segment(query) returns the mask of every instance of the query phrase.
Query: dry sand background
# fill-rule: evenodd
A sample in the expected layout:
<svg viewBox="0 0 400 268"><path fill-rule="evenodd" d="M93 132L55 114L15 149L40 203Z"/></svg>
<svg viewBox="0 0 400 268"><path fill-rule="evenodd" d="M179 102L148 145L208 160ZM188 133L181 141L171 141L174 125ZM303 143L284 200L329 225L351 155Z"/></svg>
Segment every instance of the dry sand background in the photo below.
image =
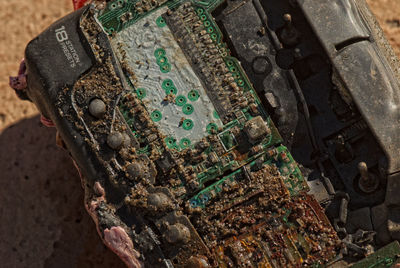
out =
<svg viewBox="0 0 400 268"><path fill-rule="evenodd" d="M102 245L93 224L83 207L83 195L78 176L67 154L55 146L55 129L48 129L40 124L36 109L32 104L20 101L8 86L8 75L15 75L26 44L30 40L43 30L52 22L72 10L71 0L0 0L0 20L3 26L0 32L0 201L0 267L124 267L120 261ZM367 0L376 15L392 45L400 57L400 0Z"/></svg>

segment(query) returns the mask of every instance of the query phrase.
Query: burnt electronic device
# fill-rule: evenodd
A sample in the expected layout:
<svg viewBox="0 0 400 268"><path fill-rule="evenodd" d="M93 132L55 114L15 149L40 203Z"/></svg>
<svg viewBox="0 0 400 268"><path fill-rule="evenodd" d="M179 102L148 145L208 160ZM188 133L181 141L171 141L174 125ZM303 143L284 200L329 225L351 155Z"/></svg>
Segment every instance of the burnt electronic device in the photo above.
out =
<svg viewBox="0 0 400 268"><path fill-rule="evenodd" d="M97 225L102 239L130 267L321 267L350 265L368 256L354 267L388 267L396 262L400 252L399 244L390 241L400 238L400 207L398 173L400 169L399 144L399 74L396 60L364 2L356 0L317 1L237 0L115 0L93 3L61 19L28 44L25 57L28 87L18 94L34 102L45 117L53 121L65 145L82 172L86 206Z"/></svg>

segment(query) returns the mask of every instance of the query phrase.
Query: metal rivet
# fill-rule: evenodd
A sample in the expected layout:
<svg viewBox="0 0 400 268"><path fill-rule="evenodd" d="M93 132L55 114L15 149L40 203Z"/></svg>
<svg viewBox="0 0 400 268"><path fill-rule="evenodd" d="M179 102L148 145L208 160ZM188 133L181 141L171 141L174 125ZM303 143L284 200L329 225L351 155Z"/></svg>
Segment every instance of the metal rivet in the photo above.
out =
<svg viewBox="0 0 400 268"><path fill-rule="evenodd" d="M378 177L374 174L370 172L369 172L367 164L364 162L359 162L358 166L359 174L360 172L359 186L362 191L366 193L371 193L375 191L379 186L379 181Z"/></svg>

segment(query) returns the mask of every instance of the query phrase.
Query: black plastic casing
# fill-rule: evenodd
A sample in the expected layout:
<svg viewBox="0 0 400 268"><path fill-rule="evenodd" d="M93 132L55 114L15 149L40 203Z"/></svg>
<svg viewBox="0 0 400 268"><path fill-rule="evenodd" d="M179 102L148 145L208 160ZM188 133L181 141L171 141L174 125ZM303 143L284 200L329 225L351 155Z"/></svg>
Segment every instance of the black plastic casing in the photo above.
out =
<svg viewBox="0 0 400 268"><path fill-rule="evenodd" d="M36 105L42 114L53 121L72 156L77 162L84 176L91 179L102 176L98 169L97 165L90 156L88 146L71 122L62 117L58 111L56 105L60 91L71 88L80 77L91 69L95 61L94 56L90 47L80 28L80 19L88 7L84 7L72 13L57 21L48 28L28 44L25 53L25 60L27 68L27 80L28 86L27 93L29 97Z"/></svg>

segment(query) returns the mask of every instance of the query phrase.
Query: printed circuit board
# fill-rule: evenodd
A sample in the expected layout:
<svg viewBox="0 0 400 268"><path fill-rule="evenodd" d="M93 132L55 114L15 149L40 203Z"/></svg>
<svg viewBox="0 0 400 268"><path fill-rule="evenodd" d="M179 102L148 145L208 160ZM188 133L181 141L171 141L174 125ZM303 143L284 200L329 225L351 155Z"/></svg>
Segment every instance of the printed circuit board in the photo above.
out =
<svg viewBox="0 0 400 268"><path fill-rule="evenodd" d="M307 193L308 187L297 164L285 146L274 124L262 105L239 61L233 57L220 29L211 14L223 1L219 0L189 1L169 0L113 0L96 12L95 18L109 38L129 86L120 100L120 111L136 140L138 158L143 157L152 161L150 174L156 174L153 182L154 186L167 188L191 222L183 224L183 229L197 233L191 236L193 240L199 239L195 247L188 239L186 248L178 250L163 248L169 258L178 266L185 263L187 256L205 256L214 267L297 267L301 265L324 265L334 260L342 246L318 203ZM148 198L148 195L132 191L130 205L140 213L147 208L139 200ZM140 178L147 168L139 162L125 170L134 178ZM154 224L162 230L162 218ZM138 188L138 182L134 180L130 184Z"/></svg>

